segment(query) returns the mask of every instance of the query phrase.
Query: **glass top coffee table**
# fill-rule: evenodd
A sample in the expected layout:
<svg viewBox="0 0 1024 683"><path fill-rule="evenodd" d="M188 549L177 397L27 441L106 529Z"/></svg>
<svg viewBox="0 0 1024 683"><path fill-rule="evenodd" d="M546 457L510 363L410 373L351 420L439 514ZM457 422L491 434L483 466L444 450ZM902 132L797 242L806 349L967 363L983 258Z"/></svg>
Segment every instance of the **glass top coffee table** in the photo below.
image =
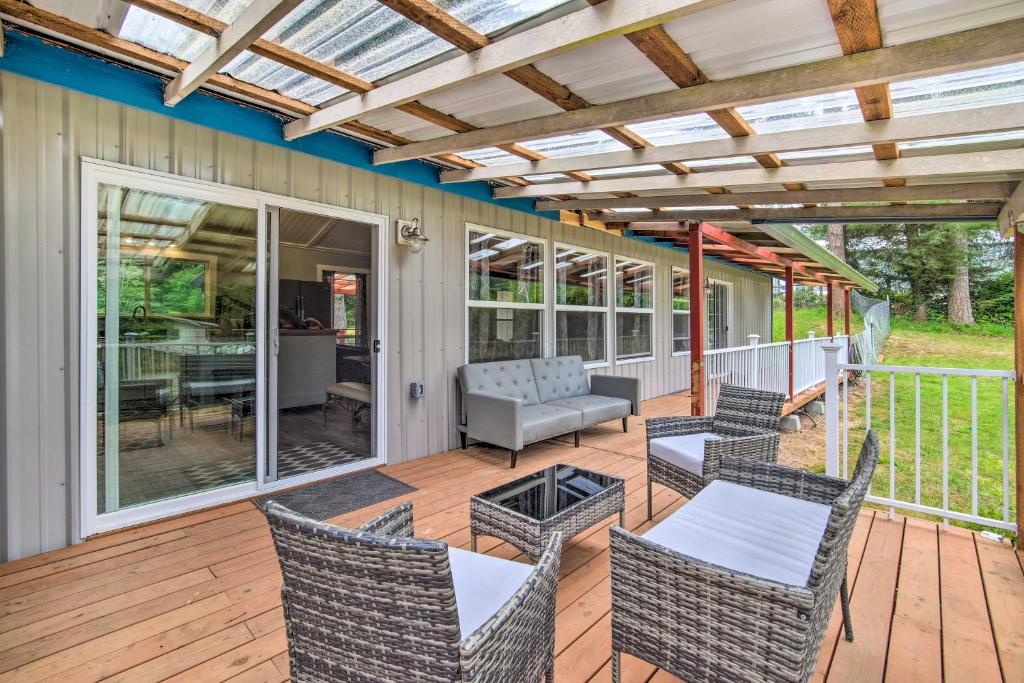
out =
<svg viewBox="0 0 1024 683"><path fill-rule="evenodd" d="M553 532L561 531L566 541L618 511L620 526L625 525L624 492L624 479L566 464L558 464L471 497L471 549L476 550L478 535L488 535L504 540L519 549L534 561L538 560Z"/></svg>

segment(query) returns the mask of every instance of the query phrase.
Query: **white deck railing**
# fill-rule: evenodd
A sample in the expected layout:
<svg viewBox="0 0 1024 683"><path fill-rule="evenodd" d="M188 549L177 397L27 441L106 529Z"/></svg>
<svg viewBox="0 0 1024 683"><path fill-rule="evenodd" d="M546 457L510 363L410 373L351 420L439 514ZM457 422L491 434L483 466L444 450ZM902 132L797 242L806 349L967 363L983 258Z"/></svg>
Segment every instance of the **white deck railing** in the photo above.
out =
<svg viewBox="0 0 1024 683"><path fill-rule="evenodd" d="M704 355L704 368L705 387L704 398L705 414L713 415L721 385L727 383L752 388L779 392L789 397L789 342L784 341L768 344L758 344L758 335L750 335L750 345L706 351ZM834 342L841 345L844 363L848 358L848 336L839 336L831 338L811 338L795 341L793 345L794 372L794 390L797 395L816 386L822 386L825 380L824 358L821 349L823 345Z"/></svg>
<svg viewBox="0 0 1024 683"><path fill-rule="evenodd" d="M859 364L841 363L837 349L828 346L823 353L825 363L834 370L826 386L826 473L848 478L864 435L871 428L878 434L883 458L867 500L889 507L891 513L898 509L934 515L946 521L955 520L1015 531L1010 502L1014 484L1011 475L1010 394L1014 371ZM850 396L854 378L863 384L863 404L851 409ZM979 417L979 394L983 411Z"/></svg>

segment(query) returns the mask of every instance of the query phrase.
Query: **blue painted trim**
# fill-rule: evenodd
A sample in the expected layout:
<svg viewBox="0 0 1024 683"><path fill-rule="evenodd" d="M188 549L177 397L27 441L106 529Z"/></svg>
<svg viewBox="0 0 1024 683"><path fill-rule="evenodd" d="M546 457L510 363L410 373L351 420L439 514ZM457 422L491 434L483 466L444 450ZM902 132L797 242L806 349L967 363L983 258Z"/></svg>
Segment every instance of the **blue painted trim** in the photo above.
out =
<svg viewBox="0 0 1024 683"><path fill-rule="evenodd" d="M624 237L670 250L677 253L689 255L688 249L663 242L657 242L655 237L637 234L631 230L627 230L622 233ZM774 275L762 272L750 267L737 264L713 255L705 255L703 259L723 266L757 275L765 278L775 279Z"/></svg>
<svg viewBox="0 0 1024 683"><path fill-rule="evenodd" d="M5 52L0 64L2 70L206 127L351 166L450 193L557 221L558 212L536 211L532 199L494 200L491 185L481 182L439 184L439 168L421 161L408 161L379 166L372 165L373 146L338 134L321 132L291 142L282 138L282 120L269 112L200 92L194 93L172 108L163 104L163 81L156 75L119 65L72 50L64 49L17 30L5 27Z"/></svg>

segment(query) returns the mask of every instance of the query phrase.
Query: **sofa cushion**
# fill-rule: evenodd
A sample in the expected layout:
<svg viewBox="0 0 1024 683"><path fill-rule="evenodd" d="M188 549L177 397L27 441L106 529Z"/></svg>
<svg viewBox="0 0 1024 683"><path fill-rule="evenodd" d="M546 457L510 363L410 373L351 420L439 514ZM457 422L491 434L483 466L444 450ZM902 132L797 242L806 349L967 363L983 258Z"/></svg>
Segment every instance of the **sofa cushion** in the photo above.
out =
<svg viewBox="0 0 1024 683"><path fill-rule="evenodd" d="M829 506L743 486L721 480L715 480L668 518L642 536L648 540L694 558L738 572L789 585L806 586L831 510Z"/></svg>
<svg viewBox="0 0 1024 683"><path fill-rule="evenodd" d="M571 397L590 394L589 381L580 356L560 356L562 357L531 359L540 402L546 403L550 401Z"/></svg>
<svg viewBox="0 0 1024 683"><path fill-rule="evenodd" d="M476 392L522 399L525 407L540 403L531 363L527 360L514 360L472 364L459 367L457 372L462 394ZM465 412L463 407L462 423L465 424Z"/></svg>
<svg viewBox="0 0 1024 683"><path fill-rule="evenodd" d="M578 430L582 428L582 415L580 411L552 405L539 404L525 407L521 411L522 419L523 443L526 444L550 438Z"/></svg>
<svg viewBox="0 0 1024 683"><path fill-rule="evenodd" d="M449 547L449 557L462 638L467 637L482 625L506 603L529 577L534 567L526 564Z"/></svg>
<svg viewBox="0 0 1024 683"><path fill-rule="evenodd" d="M630 401L620 398L590 394L586 395L553 400L544 405L563 407L581 411L584 426L594 425L631 415L632 405Z"/></svg>
<svg viewBox="0 0 1024 683"><path fill-rule="evenodd" d="M705 441L721 439L718 435L709 433L690 434L656 438L651 440L649 446L650 454L698 476L703 476L704 451Z"/></svg>

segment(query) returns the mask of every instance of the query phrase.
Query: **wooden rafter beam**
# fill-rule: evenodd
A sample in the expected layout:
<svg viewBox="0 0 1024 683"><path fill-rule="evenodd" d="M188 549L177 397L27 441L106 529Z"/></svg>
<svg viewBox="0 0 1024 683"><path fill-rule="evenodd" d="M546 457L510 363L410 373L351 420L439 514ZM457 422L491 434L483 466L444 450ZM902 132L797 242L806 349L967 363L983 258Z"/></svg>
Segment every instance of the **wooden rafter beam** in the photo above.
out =
<svg viewBox="0 0 1024 683"><path fill-rule="evenodd" d="M848 56L844 56L757 73L691 87L622 100L575 111L560 113L486 128L476 131L379 151L374 156L375 163L389 163L444 152L455 152L522 140L546 137L720 109L811 95L895 80L908 79L1009 62L1024 58L1024 18L989 26L921 40ZM599 10L603 5L589 9Z"/></svg>
<svg viewBox="0 0 1024 683"><path fill-rule="evenodd" d="M700 232L709 240L728 246L737 251L756 258L762 262L785 268L792 267L794 272L798 272L810 278L823 280L823 276L807 268L802 264L780 256L769 250L749 243L721 229L703 221L699 227Z"/></svg>
<svg viewBox="0 0 1024 683"><path fill-rule="evenodd" d="M286 125L284 133L286 139L294 139L367 114L399 105L454 86L517 68L594 41L630 32L722 4L726 0L648 0L644 2L609 0L596 7L587 7L482 47L471 53L458 56L382 86L360 98L336 103L312 115ZM517 142L513 139L501 142Z"/></svg>
<svg viewBox="0 0 1024 683"><path fill-rule="evenodd" d="M997 219L1000 231L1004 238L1009 238L1014 236L1015 231L1019 230L1019 225L1024 219L1024 182L1020 182L1016 187L1001 210Z"/></svg>
<svg viewBox="0 0 1024 683"><path fill-rule="evenodd" d="M509 175L560 173L694 160L749 156L765 152L791 152L873 144L896 140L909 141L1010 131L1024 128L1024 110L1017 103L867 122L858 122L737 138L728 138L660 146L649 149L607 152L552 159L537 163L515 163L484 167L467 172L449 171L441 173L441 182L461 182L495 179Z"/></svg>
<svg viewBox="0 0 1024 683"><path fill-rule="evenodd" d="M575 195L591 193L657 191L662 194L711 186L732 188L744 186L793 182L816 182L861 181L870 184L888 177L928 177L937 180L947 175L1002 174L1024 172L1024 150L1010 149L992 151L904 158L887 161L868 160L782 167L778 169L747 169L698 173L682 176L650 176L591 181L587 183L561 182L539 184L526 188L496 188L494 196L500 198L562 194Z"/></svg>
<svg viewBox="0 0 1024 683"><path fill-rule="evenodd" d="M900 188L882 187L794 191L739 192L725 195L703 194L684 194L634 197L619 199L580 199L540 201L535 205L538 210L603 210L621 208L647 208L652 209L675 206L687 206L702 207L802 203L870 202L879 203L936 200L1004 200L1010 196L1017 184L1013 182L983 182L909 186Z"/></svg>
<svg viewBox="0 0 1024 683"><path fill-rule="evenodd" d="M828 0L828 4L839 41L844 53L848 55L881 48L883 44L881 27L876 0ZM892 118L892 101L888 82L859 87L855 91L864 120L869 121ZM898 158L899 154L899 146L894 141L874 144L873 149L876 158L881 160Z"/></svg>
<svg viewBox="0 0 1024 683"><path fill-rule="evenodd" d="M165 87L164 94L164 103L171 107L197 89L245 50L300 4L302 0L255 0L238 17L235 21L228 25L214 42Z"/></svg>
<svg viewBox="0 0 1024 683"><path fill-rule="evenodd" d="M1002 207L1003 203L959 203L955 204L925 204L890 206L806 207L779 209L702 210L674 212L659 212L649 218L635 217L629 219L630 226L644 225L650 222L715 221L743 221L789 223L810 223L828 221L883 223L911 220L915 222L977 222L996 219Z"/></svg>

